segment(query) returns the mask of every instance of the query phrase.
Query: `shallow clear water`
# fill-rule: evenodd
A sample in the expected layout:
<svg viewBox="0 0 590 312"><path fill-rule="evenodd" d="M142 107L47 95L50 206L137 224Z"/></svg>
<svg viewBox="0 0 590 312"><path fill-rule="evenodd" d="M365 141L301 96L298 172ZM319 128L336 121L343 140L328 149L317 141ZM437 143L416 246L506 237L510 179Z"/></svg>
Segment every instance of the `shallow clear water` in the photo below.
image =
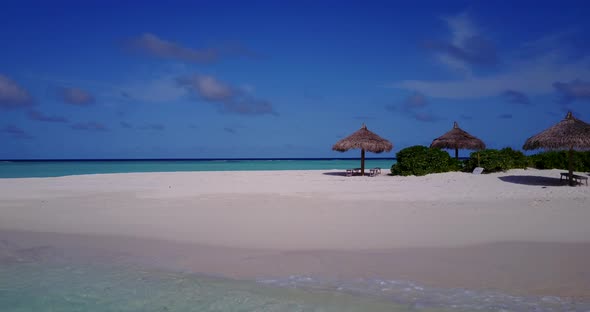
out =
<svg viewBox="0 0 590 312"><path fill-rule="evenodd" d="M0 238L0 311L201 311L418 311L505 311L530 312L590 311L590 302L550 296L517 296L495 291L427 287L410 281L375 279L331 280L308 276L289 276L271 279L262 277L254 280L244 281L205 276L183 271L179 267L160 264L157 257L88 247L60 248L47 245L39 245L23 248L13 242Z"/></svg>
<svg viewBox="0 0 590 312"><path fill-rule="evenodd" d="M356 159L297 159L289 160L285 159L271 160L230 160L124 160L102 161L0 161L0 178L50 177L87 174L145 172L205 171L230 171L253 170L324 170L354 168L360 167L360 161ZM366 168L381 167L386 173L395 162L394 159L366 159Z"/></svg>
<svg viewBox="0 0 590 312"><path fill-rule="evenodd" d="M517 296L495 291L472 290L457 288L441 288L429 287L408 281L400 280L363 279L344 281L333 281L304 276L292 276L282 279L262 279L258 282L268 285L283 287L297 287L305 289L334 289L341 292L372 296L377 298L386 299L401 305L413 308L416 312L435 308L447 311L502 311L527 312L531 311L540 312L559 312L563 311L576 312L590 312L590 302L586 302L552 296Z"/></svg>
<svg viewBox="0 0 590 312"><path fill-rule="evenodd" d="M43 258L55 260L18 261L0 262L0 311L8 312L29 311L235 311L389 311L394 312L417 311L516 311L529 312L590 311L590 303L549 296L539 297L520 297L497 292L460 289L446 289L427 287L408 281L394 280L367 280L331 281L302 276L292 276L280 279L260 279L256 281L238 281L137 265L127 261L107 263L100 261L79 262L65 261L48 249L41 252Z"/></svg>
<svg viewBox="0 0 590 312"><path fill-rule="evenodd" d="M27 311L102 311L279 311L416 311L410 307L393 303L383 299L357 296L325 290L310 290L294 288L270 287L253 282L228 280L198 276L191 274L150 270L129 266L72 265L56 264L21 263L0 266L0 311L8 312ZM439 309L421 309L421 311L444 311Z"/></svg>

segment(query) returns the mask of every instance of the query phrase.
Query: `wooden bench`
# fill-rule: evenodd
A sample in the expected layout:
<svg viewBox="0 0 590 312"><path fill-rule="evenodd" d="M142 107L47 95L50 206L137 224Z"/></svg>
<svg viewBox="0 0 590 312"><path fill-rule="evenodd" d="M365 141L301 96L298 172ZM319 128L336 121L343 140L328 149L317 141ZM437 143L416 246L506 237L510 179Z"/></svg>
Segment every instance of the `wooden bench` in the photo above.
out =
<svg viewBox="0 0 590 312"><path fill-rule="evenodd" d="M584 184L584 181L586 186L588 186L588 178L587 176L583 176L577 175L574 174L572 177L574 181L580 185ZM565 178L567 182L567 180L569 177L569 173L565 172L561 172L563 173L560 173L560 181L561 181Z"/></svg>

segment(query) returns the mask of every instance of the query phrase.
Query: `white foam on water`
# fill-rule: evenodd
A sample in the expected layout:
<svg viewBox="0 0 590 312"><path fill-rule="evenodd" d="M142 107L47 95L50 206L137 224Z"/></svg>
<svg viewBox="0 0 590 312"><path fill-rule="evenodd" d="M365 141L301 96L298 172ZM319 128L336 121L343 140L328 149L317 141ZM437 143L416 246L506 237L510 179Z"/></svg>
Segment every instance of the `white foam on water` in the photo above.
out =
<svg viewBox="0 0 590 312"><path fill-rule="evenodd" d="M385 280L375 279L369 280L361 279L350 281L328 280L321 280L306 276L290 276L284 279L260 279L256 281L262 284L283 287L287 287L311 289L332 289L342 292L355 294L377 296L386 298L397 304L407 305L417 309L432 308L438 308L465 311L501 311L528 312L532 311L539 312L590 312L590 302L586 302L572 299L553 296L532 296L522 297L494 291L479 291L456 288L445 289L423 286L409 281L397 280Z"/></svg>

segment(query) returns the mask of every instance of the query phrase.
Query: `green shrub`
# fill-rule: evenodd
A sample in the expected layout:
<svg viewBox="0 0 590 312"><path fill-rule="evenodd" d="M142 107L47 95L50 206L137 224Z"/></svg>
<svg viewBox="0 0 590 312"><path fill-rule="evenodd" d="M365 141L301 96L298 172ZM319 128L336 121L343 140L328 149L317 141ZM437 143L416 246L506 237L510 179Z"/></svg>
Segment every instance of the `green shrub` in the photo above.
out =
<svg viewBox="0 0 590 312"><path fill-rule="evenodd" d="M587 151L583 152L578 152L574 151L574 169L575 171L584 172L590 172L590 152Z"/></svg>
<svg viewBox="0 0 590 312"><path fill-rule="evenodd" d="M432 173L437 173L460 170L461 166L460 162L450 157L448 153L439 149L429 148L425 146L413 146L401 150L396 155L397 161L398 162L391 167L391 173L394 175L400 175L404 176L413 175L420 176Z"/></svg>
<svg viewBox="0 0 590 312"><path fill-rule="evenodd" d="M477 152L472 152L469 158L462 162L454 159L447 152L422 146L412 146L399 151L396 155L398 162L391 167L391 173L394 175L404 175L402 176L414 175L419 176L434 173L463 170L470 173L476 167L484 167L484 173L504 171L512 169L525 169L528 167L533 167L539 169L568 169L568 151L552 151L535 154L527 157L521 152L508 147L500 150L492 149L488 149ZM573 155L574 165L573 171L584 172L590 172L590 151L580 152L575 150Z"/></svg>
<svg viewBox="0 0 590 312"><path fill-rule="evenodd" d="M538 169L559 169L568 170L568 151L550 151L529 156L529 165ZM574 151L573 158L573 171L587 172L590 171L590 152L582 152Z"/></svg>
<svg viewBox="0 0 590 312"><path fill-rule="evenodd" d="M529 161L525 155L521 151L516 151L510 148L505 148L500 150L488 149L477 152L473 152L470 154L470 158L465 161L464 169L469 172L478 167L483 167L485 173L504 171L511 169L521 168L523 169L527 167L529 163Z"/></svg>
<svg viewBox="0 0 590 312"><path fill-rule="evenodd" d="M529 161L532 167L539 169L567 169L568 163L568 159L567 152L563 151L552 151L550 152L541 153L529 156Z"/></svg>
<svg viewBox="0 0 590 312"><path fill-rule="evenodd" d="M510 165L511 169L526 169L529 165L529 161L526 155L525 155L520 151L513 150L513 149L508 147L501 150L500 151L502 155L503 155L510 160Z"/></svg>

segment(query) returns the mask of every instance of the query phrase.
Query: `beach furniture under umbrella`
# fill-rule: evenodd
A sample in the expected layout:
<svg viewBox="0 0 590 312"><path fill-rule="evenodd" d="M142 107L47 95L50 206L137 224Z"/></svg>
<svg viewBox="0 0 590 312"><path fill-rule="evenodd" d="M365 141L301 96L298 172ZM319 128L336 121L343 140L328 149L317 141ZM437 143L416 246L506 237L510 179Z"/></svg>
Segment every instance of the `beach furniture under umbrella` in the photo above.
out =
<svg viewBox="0 0 590 312"><path fill-rule="evenodd" d="M365 152L367 151L375 153L388 152L392 150L393 146L391 142L368 130L364 123L361 128L357 131L333 145L332 149L336 151L343 152L353 149L361 149L361 175L364 175L365 161Z"/></svg>
<svg viewBox="0 0 590 312"><path fill-rule="evenodd" d="M448 149L455 149L455 158L458 159L458 149L478 150L485 149L485 143L476 137L459 128L458 123L454 122L453 128L449 131L441 136L433 140L430 146L431 148Z"/></svg>
<svg viewBox="0 0 590 312"><path fill-rule="evenodd" d="M524 150L544 149L555 150L568 150L568 176L570 185L574 185L573 174L573 149L586 149L590 148L590 124L589 124L574 117L571 112L568 112L565 118L557 124L526 140L523 146Z"/></svg>

